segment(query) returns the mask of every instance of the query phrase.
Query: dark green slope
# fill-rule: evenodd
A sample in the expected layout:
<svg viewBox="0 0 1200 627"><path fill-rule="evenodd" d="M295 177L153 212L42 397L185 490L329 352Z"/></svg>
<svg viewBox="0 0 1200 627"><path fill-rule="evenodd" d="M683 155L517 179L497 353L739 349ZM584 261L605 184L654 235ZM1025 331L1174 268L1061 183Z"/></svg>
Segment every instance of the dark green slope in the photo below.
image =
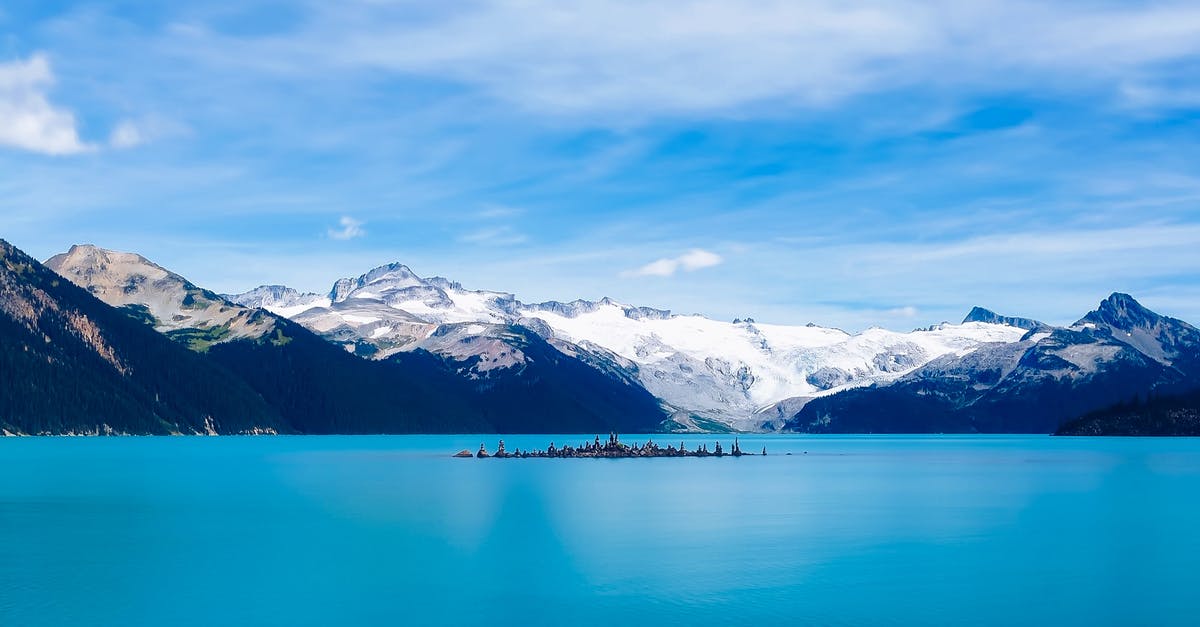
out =
<svg viewBox="0 0 1200 627"><path fill-rule="evenodd" d="M1157 397L1144 400L1138 397L1068 422L1059 429L1056 435L1156 436L1200 436L1200 389L1185 394Z"/></svg>
<svg viewBox="0 0 1200 627"><path fill-rule="evenodd" d="M1085 380L1032 376L1014 386L1003 385L981 392L976 390L970 380L916 378L887 385L856 389L812 400L786 426L792 430L817 433L1053 433L1064 421L1173 380L1168 369L1143 357L1131 357L1128 363L1117 364Z"/></svg>
<svg viewBox="0 0 1200 627"><path fill-rule="evenodd" d="M657 400L645 390L563 353L529 330L514 326L515 345L527 355L527 362L513 368L477 373L474 360L455 361L424 351L404 352L378 362L358 357L293 322L278 317L275 332L263 338L222 343L208 348L208 356L236 373L280 411L285 420L296 432L318 434L503 432L512 433L639 431L656 430L666 417Z"/></svg>
<svg viewBox="0 0 1200 627"><path fill-rule="evenodd" d="M500 433L602 433L613 431L634 433L659 431L668 416L657 399L635 381L620 373L605 369L601 364L592 364L562 352L533 331L520 326L509 326L506 333L506 342L525 356L524 362L511 368L484 370L476 367L479 359L455 360L435 356L421 351L393 356L388 361L398 365L424 359L440 360L457 375L457 382L462 394L478 414Z"/></svg>
<svg viewBox="0 0 1200 627"><path fill-rule="evenodd" d="M470 404L459 381L440 360L426 354L405 355L403 359L382 362L370 361L353 355L297 324L277 317L275 331L262 338L217 344L208 349L208 356L237 374L279 410L287 423L297 432L315 434L490 432L496 428Z"/></svg>
<svg viewBox="0 0 1200 627"><path fill-rule="evenodd" d="M225 434L282 427L278 413L235 375L173 342L126 313L110 307L0 239L0 428L17 433L91 433L108 431L143 434L200 433L210 427Z"/></svg>

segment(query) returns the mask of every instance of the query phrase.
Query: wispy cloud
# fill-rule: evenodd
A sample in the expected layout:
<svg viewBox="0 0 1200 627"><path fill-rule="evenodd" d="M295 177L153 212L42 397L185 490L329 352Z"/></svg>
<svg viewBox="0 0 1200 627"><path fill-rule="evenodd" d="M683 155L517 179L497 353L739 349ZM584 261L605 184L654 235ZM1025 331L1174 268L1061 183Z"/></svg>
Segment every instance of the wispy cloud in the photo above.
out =
<svg viewBox="0 0 1200 627"><path fill-rule="evenodd" d="M483 228L461 235L458 240L464 243L498 246L507 246L521 244L528 241L528 237L511 226L497 226L495 227Z"/></svg>
<svg viewBox="0 0 1200 627"><path fill-rule="evenodd" d="M1119 97L1122 83L1154 68L1200 55L1200 7L1180 1L1124 6L1026 1L880 0L850 4L833 0L783 2L686 0L670 4L631 2L484 1L431 11L414 21L409 6L362 0L325 8L311 26L291 37L252 43L253 54L231 53L230 60L252 59L271 71L305 72L317 67L378 69L469 84L501 99L538 112L601 114L614 112L655 114L721 111L762 102L821 107L853 96L907 87L975 89L1019 84L1056 90L1103 87Z"/></svg>
<svg viewBox="0 0 1200 627"><path fill-rule="evenodd" d="M342 216L339 221L339 227L328 229L327 234L331 239L340 240L349 240L366 236L366 232L364 228L365 222L353 218L349 216Z"/></svg>
<svg viewBox="0 0 1200 627"><path fill-rule="evenodd" d="M520 208L501 204L487 203L481 210L476 213L476 216L481 219L491 219L510 218L523 214L524 210Z"/></svg>
<svg viewBox="0 0 1200 627"><path fill-rule="evenodd" d="M723 262L723 258L718 254L701 249L694 249L676 257L659 259L633 270L625 272L623 276L640 277L648 276L663 277L670 277L681 271L690 272L719 265Z"/></svg>
<svg viewBox="0 0 1200 627"><path fill-rule="evenodd" d="M915 318L920 313L918 308L911 306L904 306L890 309L885 312L888 315L900 318Z"/></svg>
<svg viewBox="0 0 1200 627"><path fill-rule="evenodd" d="M128 120L124 120L114 127L110 135L109 144L114 148L122 149L134 147L146 141L145 134L136 124Z"/></svg>
<svg viewBox="0 0 1200 627"><path fill-rule="evenodd" d="M1200 91L1200 8L1194 1L868 0L851 4L829 0L680 0L670 5L627 1L477 0L440 4L362 0L292 4L294 17L248 33L239 15L211 0L146 13L128 3L48 4L44 20L12 22L11 50L40 45L47 56L0 57L3 107L23 89L50 119L14 146L12 116L0 112L0 229L14 241L50 255L73 241L112 237L171 266L197 238L231 239L245 254L219 264L197 257L195 280L224 271L249 281L274 275L307 282L335 265L340 276L395 258L480 288L504 289L534 300L611 296L626 302L765 321L914 326L960 317L972 304L1048 320L1068 320L1114 289L1186 300L1200 282L1194 111ZM727 257L722 267L690 276L680 253L697 244ZM155 111L187 125L183 142L162 142ZM56 145L59 153L104 151L86 159L29 158ZM274 20L270 0L246 0L250 12ZM1170 312L1200 321L1200 300Z"/></svg>
<svg viewBox="0 0 1200 627"><path fill-rule="evenodd" d="M121 119L113 128L109 136L108 143L109 147L116 149L127 149L139 146L167 138L182 137L190 134L190 129L181 123L156 115L149 115L133 119Z"/></svg>
<svg viewBox="0 0 1200 627"><path fill-rule="evenodd" d="M0 145L51 155L70 155L89 151L94 148L80 139L74 114L71 111L54 105L48 99L47 90L54 84L55 78L49 62L43 54L36 54L26 60L19 60L0 64Z"/></svg>

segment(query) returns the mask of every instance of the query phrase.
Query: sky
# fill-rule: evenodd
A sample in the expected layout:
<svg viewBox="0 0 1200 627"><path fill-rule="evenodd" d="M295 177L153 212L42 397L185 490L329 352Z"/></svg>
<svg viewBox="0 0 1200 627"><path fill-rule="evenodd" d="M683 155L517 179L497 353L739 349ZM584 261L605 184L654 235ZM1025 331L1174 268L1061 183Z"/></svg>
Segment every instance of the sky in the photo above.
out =
<svg viewBox="0 0 1200 627"><path fill-rule="evenodd" d="M1129 292L1153 309L1200 324L1200 4L1191 2L884 0L463 1L215 2L160 3L11 0L0 3L0 236L42 259L80 242L138 252L210 289L237 293L268 282L324 293L338 279L398 260L424 276L445 275L471 288L512 292L527 302L601 298L726 319L900 330L960 319L974 305L1060 324L1074 321L1113 291Z"/></svg>

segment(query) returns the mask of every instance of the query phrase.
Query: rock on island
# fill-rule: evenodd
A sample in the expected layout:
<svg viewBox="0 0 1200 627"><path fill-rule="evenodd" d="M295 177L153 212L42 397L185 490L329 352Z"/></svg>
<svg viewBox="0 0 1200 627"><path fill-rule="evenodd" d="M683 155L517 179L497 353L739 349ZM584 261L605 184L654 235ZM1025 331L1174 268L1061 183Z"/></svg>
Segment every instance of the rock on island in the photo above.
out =
<svg viewBox="0 0 1200 627"><path fill-rule="evenodd" d="M597 435L592 442L583 443L576 447L568 445L558 448L552 441L546 450L506 450L504 441L500 439L497 450L490 454L483 443L474 457L479 458L627 458L644 457L742 457L756 454L742 451L739 441L736 437L730 451L724 450L720 442L716 442L714 449L710 451L706 443L698 444L694 450L687 450L682 441L678 448L669 444L664 448L651 440L643 444L630 445L620 442L617 433L610 433L608 440L602 443ZM457 457L471 457L470 451L463 450L453 456ZM767 450L764 446L760 455L767 455Z"/></svg>

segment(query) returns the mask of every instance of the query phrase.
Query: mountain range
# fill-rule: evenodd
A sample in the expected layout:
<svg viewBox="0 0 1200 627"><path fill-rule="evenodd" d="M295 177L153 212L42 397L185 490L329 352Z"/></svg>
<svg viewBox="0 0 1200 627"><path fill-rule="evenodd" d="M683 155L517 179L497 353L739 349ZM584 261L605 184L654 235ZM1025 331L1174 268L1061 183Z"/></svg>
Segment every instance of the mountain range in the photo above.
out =
<svg viewBox="0 0 1200 627"><path fill-rule="evenodd" d="M0 339L9 393L0 407L0 427L11 433L259 433L558 432L717 430L828 432L1053 432L1073 420L1139 396L1184 394L1200 387L1200 331L1184 322L1150 312L1128 295L1114 294L1074 324L1062 328L977 307L962 320L903 333L874 328L856 334L825 327L764 324L748 318L725 321L630 305L611 300L525 303L510 293L469 289L444 277L421 277L403 264L388 264L335 282L326 294L306 293L282 285L267 285L239 294L216 294L136 254L79 245L40 264L6 243L0 277ZM184 383L185 390L169 388L172 405L163 405L164 384L156 376ZM71 395L57 393L70 380Z"/></svg>
<svg viewBox="0 0 1200 627"><path fill-rule="evenodd" d="M814 325L796 326L761 324L747 318L728 322L619 303L614 300L525 303L504 292L470 290L442 277L421 278L403 264L377 267L360 276L338 280L327 294L302 293L284 286L264 286L226 299L245 306L262 308L292 320L366 358L383 359L413 351L426 351L458 360L475 359L477 371L509 368L523 361L522 352L508 340L512 328L527 329L563 351L608 372L621 373L660 399L680 429L776 429L784 423L775 405L792 399L823 396L873 383L890 381L937 357L968 352L988 343L1017 341L1028 330L1007 323L972 321L902 333L875 328L856 334Z"/></svg>

